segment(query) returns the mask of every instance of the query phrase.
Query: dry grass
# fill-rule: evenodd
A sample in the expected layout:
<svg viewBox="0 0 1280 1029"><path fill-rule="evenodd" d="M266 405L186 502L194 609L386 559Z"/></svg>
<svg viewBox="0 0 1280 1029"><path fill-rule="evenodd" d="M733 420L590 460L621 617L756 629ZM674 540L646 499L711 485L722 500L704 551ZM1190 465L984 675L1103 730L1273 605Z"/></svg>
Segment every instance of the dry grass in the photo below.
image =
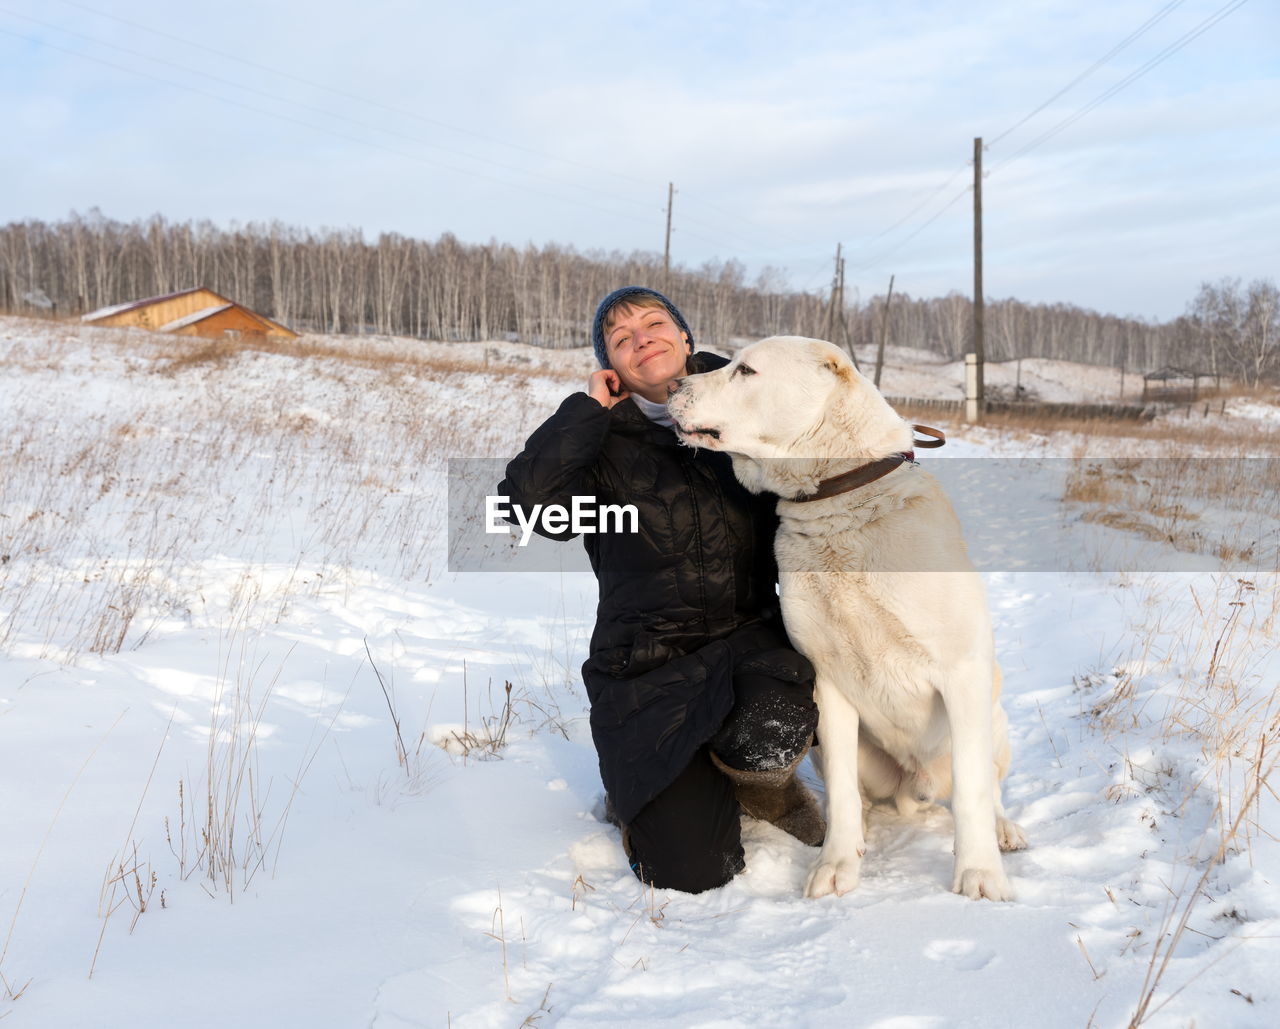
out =
<svg viewBox="0 0 1280 1029"><path fill-rule="evenodd" d="M1027 449L1036 455L1041 447L1072 454L1063 495L1064 503L1084 505L1082 520L1169 545L1182 552L1212 556L1228 567L1271 571L1280 569L1280 418L1268 420L1232 415L1232 404L1237 401L1265 407L1280 407L1275 390L1240 391L1215 400L1207 415L1166 415L1147 422L1095 419L1044 418L1015 414L990 415L978 428L925 410L905 415L943 426L952 438L989 438L993 429L1003 453ZM1220 404L1226 407L1226 415L1216 413ZM1106 561L1095 554L1094 563Z"/></svg>
<svg viewBox="0 0 1280 1029"><path fill-rule="evenodd" d="M508 959L508 946L505 929L505 916L502 902L501 887L497 890L498 902L492 917L490 930L484 934L500 944L505 997L508 1002L514 1002L514 998L511 993L510 978L510 971Z"/></svg>
<svg viewBox="0 0 1280 1029"><path fill-rule="evenodd" d="M1189 854L1186 880L1169 888L1169 902L1157 931L1143 938L1152 949L1129 1027L1148 1024L1190 981L1169 985L1171 961L1189 932L1196 908L1216 891L1214 872L1232 854L1249 852L1260 837L1275 839L1261 821L1261 801L1275 792L1270 781L1280 740L1280 684L1270 680L1269 664L1280 645L1280 596L1275 573L1258 576L1219 575L1191 582L1155 577L1128 584L1142 611L1132 634L1132 649L1117 665L1109 692L1090 708L1091 726L1121 752L1123 775L1106 793L1113 802L1151 795L1161 798L1168 815L1187 821L1207 817L1205 833ZM1280 461L1233 461L1242 448L1238 429L1184 423L1110 427L1112 433L1155 444L1175 457L1075 460L1063 499L1086 507L1084 518L1236 564L1277 567L1275 526L1280 525ZM1274 455L1277 434L1269 431L1249 435L1247 453ZM1188 458L1179 450L1214 451L1229 454L1229 459ZM1193 747L1195 759L1181 758Z"/></svg>
<svg viewBox="0 0 1280 1029"><path fill-rule="evenodd" d="M1184 883L1181 891L1173 892L1155 939L1137 1003L1128 1024L1128 1029L1137 1029L1155 1015L1189 984L1190 980L1169 991L1156 1002L1157 992L1169 968L1170 962L1185 934L1189 931L1191 916L1199 901L1206 896L1212 872L1224 862L1235 845L1249 811L1258 801L1264 792L1273 792L1269 780L1276 764L1276 758L1270 753L1264 765L1259 763L1257 772L1231 826L1222 836L1217 850L1193 884ZM1274 747L1277 723L1273 721L1268 728L1268 738ZM1225 957L1224 952L1210 966ZM1259 753L1263 749L1259 739ZM1206 966L1199 974L1209 970Z"/></svg>
<svg viewBox="0 0 1280 1029"><path fill-rule="evenodd" d="M269 679L263 682L268 659L254 649L258 636L246 624L233 624L224 632L222 670L210 708L204 774L190 789L182 778L178 783L178 839L175 845L173 823L166 818L166 835L184 881L198 871L208 888L224 891L230 901L270 864L274 876L291 810L307 772L344 707L339 703L326 724L304 746L297 770L288 778L289 788L273 801L274 781L263 776L258 757L258 743L267 705L281 678L292 650L279 659ZM244 615L253 609L246 604Z"/></svg>
<svg viewBox="0 0 1280 1029"><path fill-rule="evenodd" d="M517 348L430 344L385 339L216 342L47 322L27 322L0 332L7 419L0 446L6 482L0 497L0 645L16 656L72 663L86 653L109 655L142 645L152 634L201 625L217 628L220 642L215 691L210 700L203 768L176 781L177 807L164 826L178 877L233 899L262 871L275 872L296 792L341 708L325 728L319 719L294 774L281 786L264 777L257 751L264 715L288 657L258 652L272 625L289 617L291 605L322 593L335 596L374 575L404 582L428 580L443 563L446 508L441 486L448 457L506 454L538 416L533 405L493 403L503 416L490 424L473 412L477 381L502 397L519 399L538 377L578 382L578 374L540 365ZM129 914L129 926L165 904L166 856L149 852L133 825L103 874L98 955L113 915ZM509 690L494 715L482 720L480 745L500 750L521 705L533 714L538 705ZM7 938L0 959L0 999L16 1000L27 986L9 961ZM398 757L413 783L415 759L440 753L422 737L408 748L397 727Z"/></svg>
<svg viewBox="0 0 1280 1029"><path fill-rule="evenodd" d="M157 874L149 861L142 860L134 836L142 806L149 791L173 725L172 714L163 734L122 848L108 863L100 893L98 914L102 923L88 974L90 980L94 973L108 926L115 913L128 903L134 909L128 932L133 932L141 915L149 909L158 879ZM164 907L164 892L161 890L161 906Z"/></svg>
<svg viewBox="0 0 1280 1029"><path fill-rule="evenodd" d="M550 994L554 984L549 983L537 1009L526 1017L520 1024L519 1029L526 1029L526 1027L537 1027L541 1022L542 1018L552 1012L552 1007L549 1003Z"/></svg>
<svg viewBox="0 0 1280 1029"><path fill-rule="evenodd" d="M1063 501L1087 505L1082 519L1169 544L1182 552L1206 554L1218 558L1228 567L1280 568L1280 459L1190 458L1159 458L1086 459L1081 457L1071 463L1064 492Z"/></svg>
<svg viewBox="0 0 1280 1029"><path fill-rule="evenodd" d="M155 356L161 362L159 372L174 376L185 370L207 366L224 367L246 354L268 354L299 360L326 360L389 374L415 374L441 377L450 375L484 373L505 377L521 377L534 370L530 359L519 360L495 347L483 344L422 344L415 350L413 341L381 337L336 337L304 336L294 340L252 336L211 340L171 336L162 339L174 341L167 347L158 344ZM540 374L552 379L575 382L581 377L578 373L550 363L537 369Z"/></svg>
<svg viewBox="0 0 1280 1029"><path fill-rule="evenodd" d="M1133 634L1132 650L1117 665L1111 688L1089 711L1092 727L1122 753L1124 774L1107 792L1112 801L1152 794L1160 796L1169 815L1189 821L1208 811L1205 833L1187 855L1188 875L1178 887L1170 886L1169 901L1157 931L1150 938L1152 949L1141 990L1129 1024L1132 1029L1146 1023L1190 982L1169 989L1166 981L1173 956L1188 932L1194 911L1215 891L1214 873L1232 854L1249 854L1259 838L1275 839L1261 821L1261 801L1275 794L1271 781L1280 747L1280 683L1271 680L1272 660L1280 645L1280 584L1273 575L1261 580L1216 576L1206 590L1203 580L1186 586L1191 604L1173 594L1168 580L1153 579L1131 586L1143 613ZM1199 754L1194 763L1179 759L1189 747Z"/></svg>
<svg viewBox="0 0 1280 1029"><path fill-rule="evenodd" d="M1144 421L1119 419L1032 415L1018 412L991 413L984 417L981 427L1017 439L1049 437L1056 434L1108 441L1108 452L1115 452L1115 443L1132 442L1135 453L1176 456L1180 453L1221 453L1236 456L1280 456L1280 421L1269 427L1231 417L1232 401L1249 401L1274 407L1280 404L1275 388L1240 389L1169 411L1153 419ZM902 405L897 410L910 421L947 425L950 434L964 435L968 424L952 413Z"/></svg>
<svg viewBox="0 0 1280 1029"><path fill-rule="evenodd" d="M445 499L437 487L448 456L506 453L523 426L524 404L493 426L457 416L455 405L487 374L496 393L517 397L534 375L561 377L567 373L512 362L522 354L492 348L383 339L214 342L145 333L31 322L4 350L6 371L25 376L0 443L7 484L0 500L0 645L19 646L24 656L70 661L83 652L109 654L138 645L159 626L199 618L211 605L227 559L242 563L255 580L262 620L285 618L291 599L339 586L343 569L370 567L404 581L429 580L444 561ZM78 392L73 403L59 399L69 389Z"/></svg>
<svg viewBox="0 0 1280 1029"><path fill-rule="evenodd" d="M1108 740L1127 746L1129 735L1146 739L1149 728L1162 744L1184 739L1197 745L1207 773L1205 779L1190 784L1177 806L1183 812L1192 798L1208 796L1217 808L1220 837L1235 823L1243 795L1257 795L1254 786L1280 737L1280 684L1266 680L1266 665L1280 646L1280 594L1275 576L1254 580L1218 575L1206 590L1203 581L1186 585L1186 599L1175 596L1176 586L1157 576L1130 587L1144 615L1132 632L1130 650L1118 661L1107 692L1089 710L1092 728ZM1143 688L1143 679L1160 675L1173 677L1177 688L1171 695ZM1261 830L1255 818L1244 822L1238 834L1245 844ZM1180 598L1192 601L1189 610Z"/></svg>
<svg viewBox="0 0 1280 1029"><path fill-rule="evenodd" d="M366 639L364 643L366 657L373 670L386 704L394 732L394 745L398 765L406 778L394 786L395 791L415 795L426 791L435 781L435 771L431 759L439 754L435 747L429 746L428 733L425 725L415 738L412 747L406 744L396 698L394 667L390 665L385 676L376 661ZM380 781L378 791L380 804L384 794L392 792L392 784ZM430 720L430 704L425 719ZM464 680L465 684L465 664L464 660Z"/></svg>
<svg viewBox="0 0 1280 1029"><path fill-rule="evenodd" d="M479 715L478 723L473 725L470 716L471 705L464 661L463 676L464 716L462 728L448 728L435 740L436 744L448 754L462 757L464 763L473 756L481 759L498 757L507 744L508 732L518 719L513 704L513 683L505 681L500 703L495 705L493 697L493 683L490 679L485 693L488 711Z"/></svg>
<svg viewBox="0 0 1280 1029"><path fill-rule="evenodd" d="M254 642L263 637L245 624L255 607L255 597L243 592L221 637L220 672L210 704L203 777L189 784L186 777L177 782L177 817L163 819L166 843L177 865L177 878L184 882L199 873L205 890L211 897L221 890L232 902L270 864L274 876L290 813L303 779L346 704L338 704L326 725L316 728L303 748L298 767L288 778L289 788L278 792L273 801L273 779L262 777L258 757L258 741L269 698L280 679L292 649L279 660L268 682L262 682L269 660L257 654ZM112 919L122 908L132 909L128 932L133 933L143 913L167 906L165 889L158 889L162 876L152 857L144 857L138 835L139 820L175 721L171 714L123 843L108 863L100 892L98 913L101 925L88 976L92 978Z"/></svg>
<svg viewBox="0 0 1280 1029"><path fill-rule="evenodd" d="M31 883L55 827L68 799L100 748L118 725L123 716L123 712L113 723L86 758L64 794L53 815L19 895L0 953L0 984L3 988L4 999L11 1003L20 998L33 980L29 978L15 983L4 974L4 967ZM0 1018L8 1016L6 1011Z"/></svg>

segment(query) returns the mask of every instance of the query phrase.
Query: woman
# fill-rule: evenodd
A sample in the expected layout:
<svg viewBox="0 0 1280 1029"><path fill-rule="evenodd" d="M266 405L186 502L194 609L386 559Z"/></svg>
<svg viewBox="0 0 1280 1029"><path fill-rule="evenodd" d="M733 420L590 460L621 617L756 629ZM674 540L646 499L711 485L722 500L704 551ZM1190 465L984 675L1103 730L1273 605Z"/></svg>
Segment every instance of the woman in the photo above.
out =
<svg viewBox="0 0 1280 1029"><path fill-rule="evenodd" d="M509 464L499 491L527 509L536 503L569 505L571 496L593 496L598 504L635 504L640 531L582 536L600 587L597 619L583 673L602 778L633 870L645 883L694 893L723 885L744 867L739 811L767 819L812 846L820 843L825 829L816 801L794 775L816 729L812 667L787 641L778 606L773 548L775 497L753 497L735 480L727 455L680 446L664 406L669 385L680 377L725 365L716 355L693 353L693 334L677 307L655 290L632 285L605 296L593 318L593 344L601 368L528 438L524 451Z"/></svg>

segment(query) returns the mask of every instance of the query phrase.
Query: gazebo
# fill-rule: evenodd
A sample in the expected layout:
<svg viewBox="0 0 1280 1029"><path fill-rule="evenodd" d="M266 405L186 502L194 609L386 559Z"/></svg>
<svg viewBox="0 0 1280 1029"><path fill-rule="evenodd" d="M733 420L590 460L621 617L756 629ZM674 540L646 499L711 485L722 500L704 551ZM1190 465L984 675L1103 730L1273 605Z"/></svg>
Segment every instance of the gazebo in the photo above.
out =
<svg viewBox="0 0 1280 1029"><path fill-rule="evenodd" d="M1198 397L1198 383L1200 378L1213 379L1210 373L1189 371L1171 366L1166 366L1143 375L1143 402L1153 401L1173 403L1185 403L1194 402Z"/></svg>

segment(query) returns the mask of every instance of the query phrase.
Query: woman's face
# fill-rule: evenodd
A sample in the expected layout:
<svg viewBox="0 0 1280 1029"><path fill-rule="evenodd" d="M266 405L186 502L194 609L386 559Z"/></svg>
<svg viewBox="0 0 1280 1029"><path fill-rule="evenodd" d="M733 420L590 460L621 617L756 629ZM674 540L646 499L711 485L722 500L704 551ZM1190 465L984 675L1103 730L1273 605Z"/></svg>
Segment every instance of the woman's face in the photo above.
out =
<svg viewBox="0 0 1280 1029"><path fill-rule="evenodd" d="M687 336L678 326L665 308L620 307L613 312L611 326L606 335L606 347L610 362L625 388L655 402L666 403L668 383L684 375L688 353Z"/></svg>

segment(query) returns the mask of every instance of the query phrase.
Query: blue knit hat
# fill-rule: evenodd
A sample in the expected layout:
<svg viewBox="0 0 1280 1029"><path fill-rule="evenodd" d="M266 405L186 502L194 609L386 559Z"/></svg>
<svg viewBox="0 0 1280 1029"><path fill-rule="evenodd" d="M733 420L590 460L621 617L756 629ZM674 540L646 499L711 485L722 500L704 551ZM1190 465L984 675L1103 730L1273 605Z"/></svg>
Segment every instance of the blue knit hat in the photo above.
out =
<svg viewBox="0 0 1280 1029"><path fill-rule="evenodd" d="M608 359L603 329L605 317L616 306L634 298L645 297L653 298L660 302L671 316L680 330L685 333L687 345L692 353L694 338L689 326L680 312L672 302L662 294L650 288L639 286L627 286L613 291L600 302L594 317L592 327L592 342L598 362L602 368L612 367Z"/></svg>

